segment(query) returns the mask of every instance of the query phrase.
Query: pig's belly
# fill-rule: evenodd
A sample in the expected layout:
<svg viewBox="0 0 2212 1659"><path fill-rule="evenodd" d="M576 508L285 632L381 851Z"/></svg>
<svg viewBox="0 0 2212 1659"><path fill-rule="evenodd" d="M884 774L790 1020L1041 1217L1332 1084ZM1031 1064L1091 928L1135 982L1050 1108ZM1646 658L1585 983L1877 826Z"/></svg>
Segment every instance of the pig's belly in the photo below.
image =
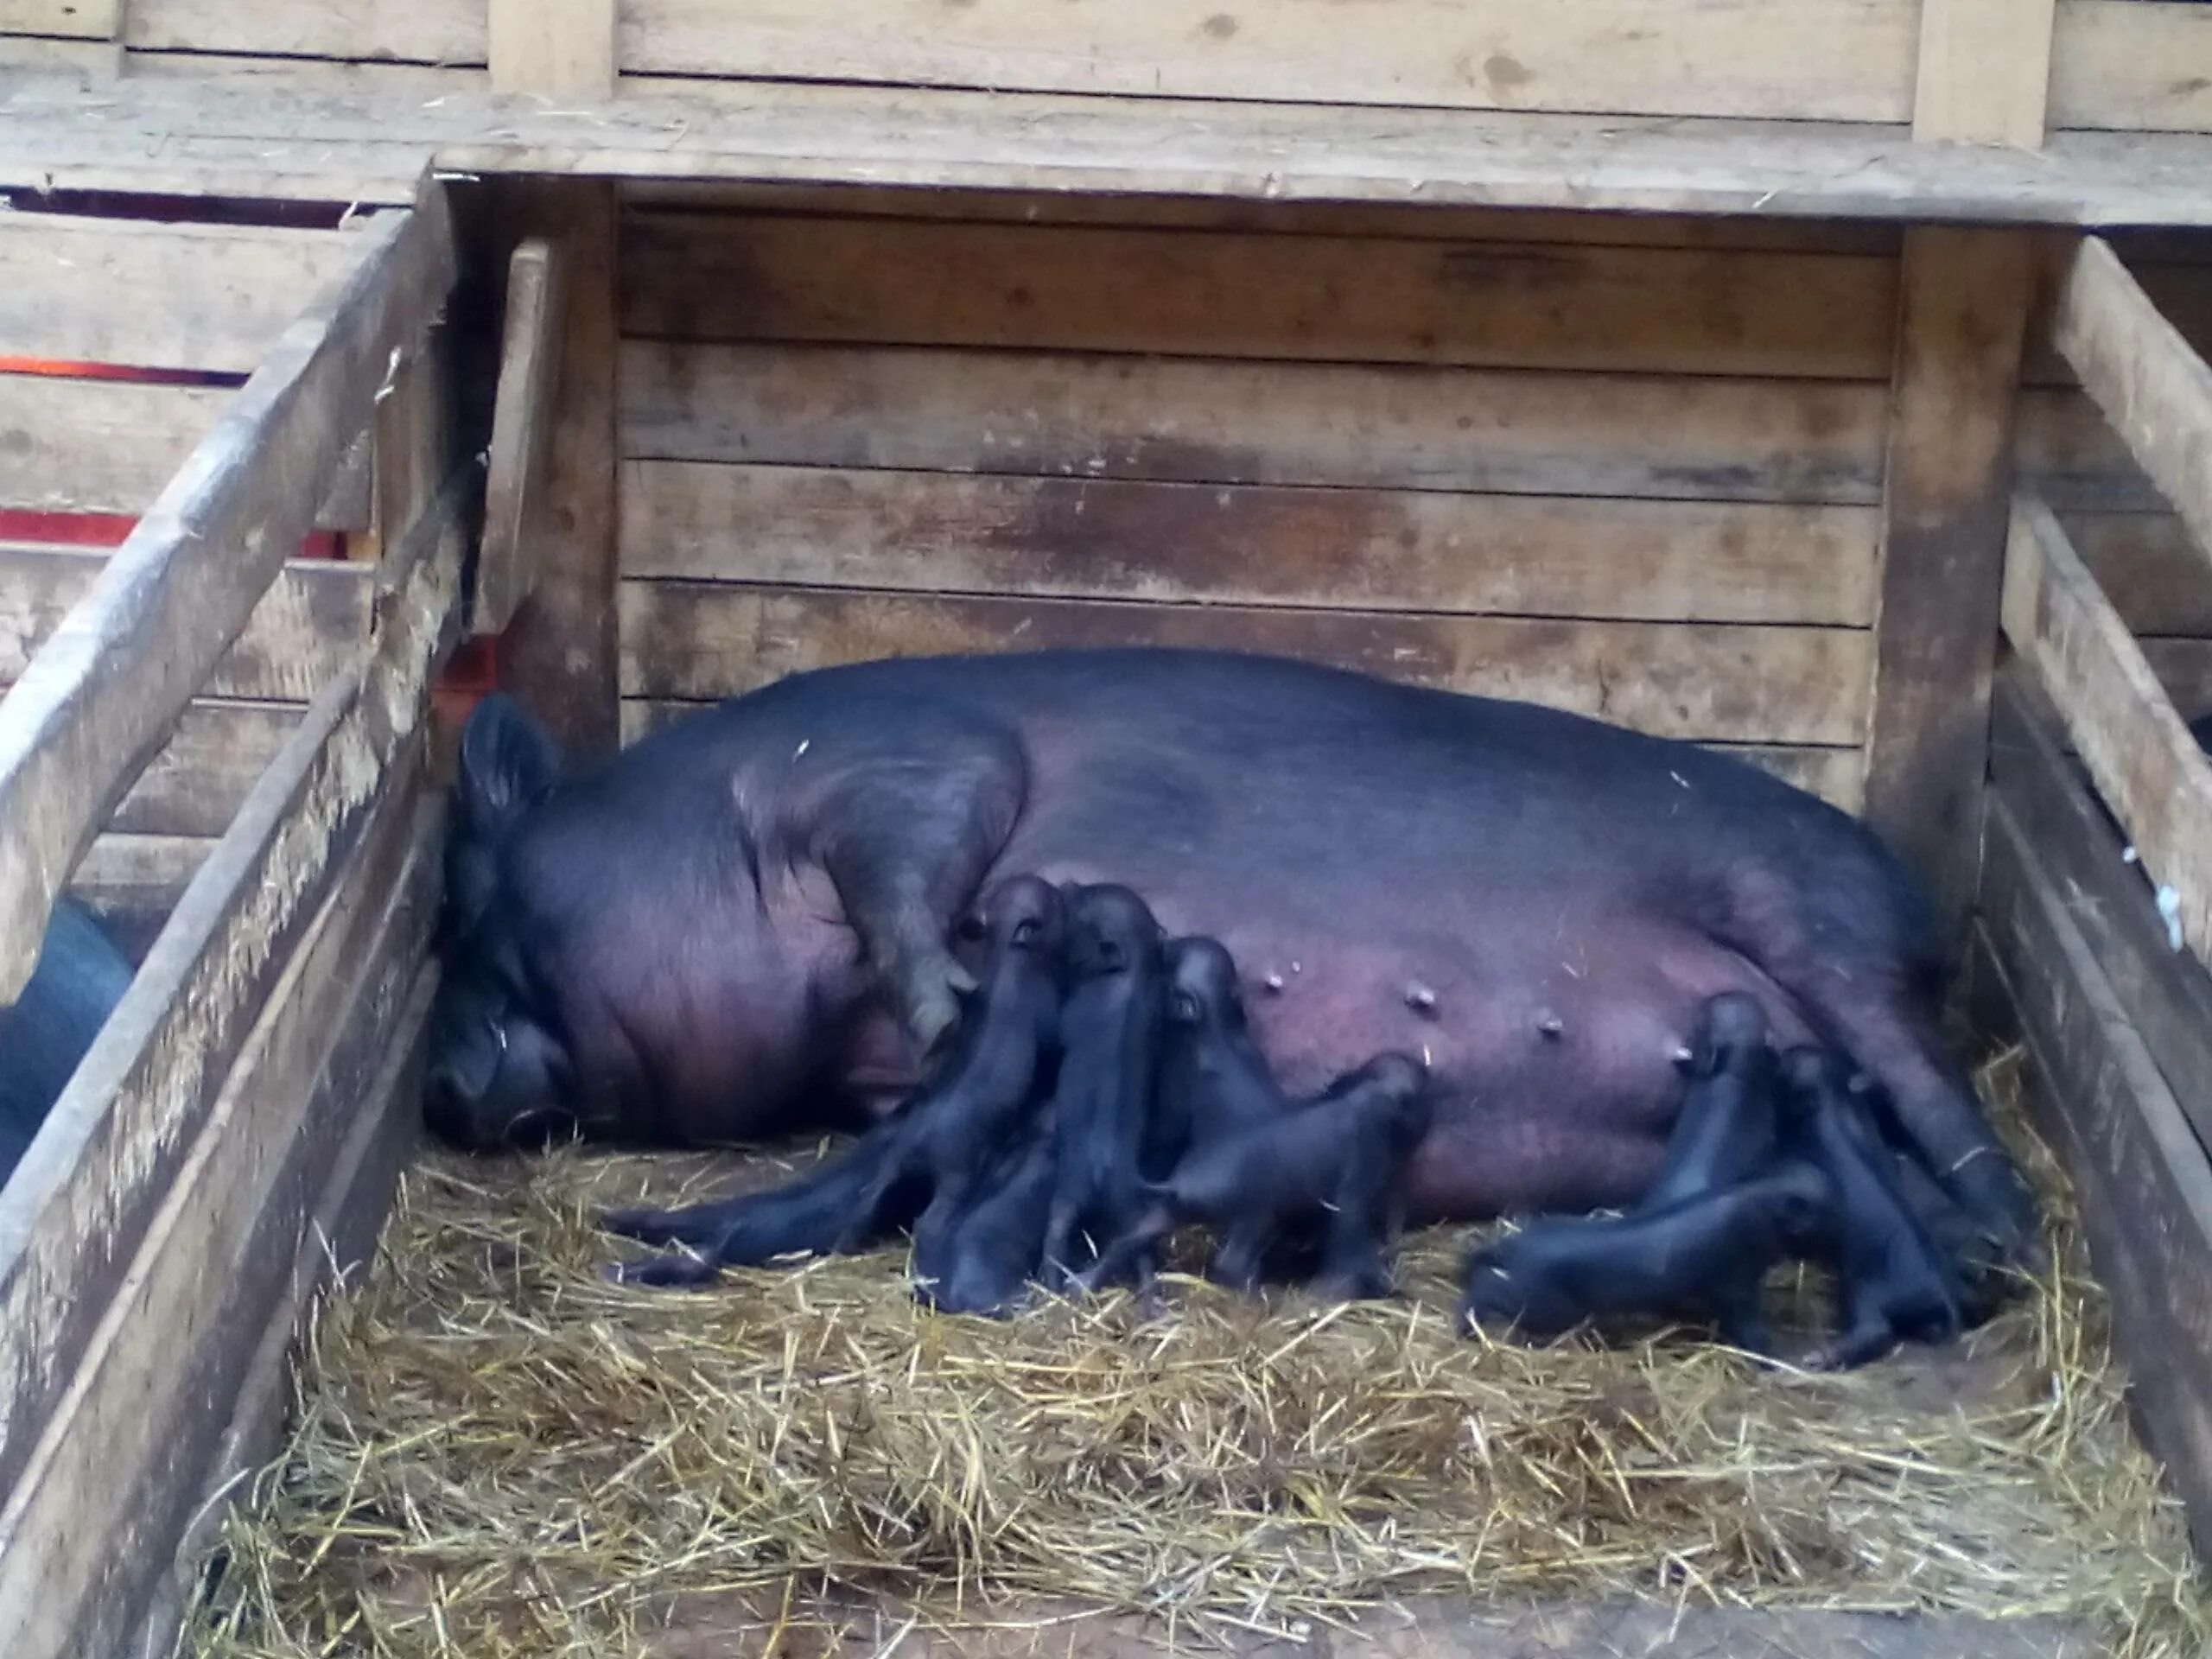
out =
<svg viewBox="0 0 2212 1659"><path fill-rule="evenodd" d="M1034 868L1052 880L1127 880L1144 893L1170 935L1208 932L1234 954L1260 1040L1287 1091L1305 1095L1386 1048L1425 1054L1431 1065L1437 1120L1412 1173L1412 1208L1416 1220L1470 1220L1529 1211L1581 1210L1629 1202L1655 1174L1684 1088L1676 1058L1704 998L1735 988L1759 996L1783 1041L1802 1040L1809 1029L1792 998L1745 957L1675 920L1620 910L1617 899L1533 893L1463 871L1456 880L1393 881L1385 862L1335 877L1313 872L1198 871L1192 864L1125 873L1015 842L1001 868Z"/></svg>

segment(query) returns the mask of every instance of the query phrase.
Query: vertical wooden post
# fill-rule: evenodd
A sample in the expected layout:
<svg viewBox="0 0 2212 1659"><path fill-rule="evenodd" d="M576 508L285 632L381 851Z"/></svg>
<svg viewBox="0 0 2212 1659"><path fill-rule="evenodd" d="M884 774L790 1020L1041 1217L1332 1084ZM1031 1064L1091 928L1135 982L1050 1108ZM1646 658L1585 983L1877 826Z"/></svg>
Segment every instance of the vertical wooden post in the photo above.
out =
<svg viewBox="0 0 2212 1659"><path fill-rule="evenodd" d="M613 184L601 181L544 180L516 184L500 207L505 249L524 237L543 238L556 249L567 276L558 311L562 367L543 487L531 493L518 534L531 546L536 582L499 645L500 680L575 753L610 752L620 741L616 599L616 200Z"/></svg>
<svg viewBox="0 0 2212 1659"><path fill-rule="evenodd" d="M486 0L489 72L493 91L587 99L611 98L617 86L615 0Z"/></svg>
<svg viewBox="0 0 2212 1659"><path fill-rule="evenodd" d="M2013 404L2035 271L2027 232L1927 226L1907 231L1901 256L1899 321L1885 466L1883 560L1866 793L1866 816L1931 886L1948 945L1956 948L1978 880L1989 702L2007 532ZM1924 0L1915 139L2038 147L2044 133L2055 0Z"/></svg>

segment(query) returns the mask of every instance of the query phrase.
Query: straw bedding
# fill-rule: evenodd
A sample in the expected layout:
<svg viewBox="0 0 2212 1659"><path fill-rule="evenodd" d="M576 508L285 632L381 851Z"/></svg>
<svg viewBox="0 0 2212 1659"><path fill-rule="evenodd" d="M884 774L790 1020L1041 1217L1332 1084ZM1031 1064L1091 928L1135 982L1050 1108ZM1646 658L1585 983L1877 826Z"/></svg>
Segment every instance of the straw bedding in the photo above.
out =
<svg viewBox="0 0 2212 1659"><path fill-rule="evenodd" d="M1185 1280L1149 1321L1126 1299L1042 1306L1005 1325L916 1308L894 1253L734 1274L704 1295L615 1287L595 1274L615 1249L589 1224L594 1204L702 1194L728 1181L728 1166L569 1154L509 1164L430 1158L410 1173L372 1278L323 1310L301 1365L296 1431L282 1457L238 1494L185 1648L201 1656L652 1653L673 1611L713 1598L758 1612L753 1649L792 1652L824 1599L886 1597L930 1624L1017 1617L1042 1601L1159 1613L1179 1642L1301 1629L1398 1598L1450 1591L1494 1602L1632 1593L1669 1602L2062 1615L2133 1656L2196 1651L2212 1630L2176 1510L2126 1430L2097 1291L2053 1166L2018 1126L2016 1065L2002 1060L1983 1079L2050 1197L2056 1265L2048 1279L1955 1354L1910 1357L1840 1379L1770 1371L1675 1336L1607 1351L1574 1342L1537 1352L1457 1338L1449 1325L1465 1229L1410 1241L1397 1304L1340 1308L1286 1293L1263 1306ZM1776 1288L1785 1315L1816 1306L1821 1289L1804 1274Z"/></svg>

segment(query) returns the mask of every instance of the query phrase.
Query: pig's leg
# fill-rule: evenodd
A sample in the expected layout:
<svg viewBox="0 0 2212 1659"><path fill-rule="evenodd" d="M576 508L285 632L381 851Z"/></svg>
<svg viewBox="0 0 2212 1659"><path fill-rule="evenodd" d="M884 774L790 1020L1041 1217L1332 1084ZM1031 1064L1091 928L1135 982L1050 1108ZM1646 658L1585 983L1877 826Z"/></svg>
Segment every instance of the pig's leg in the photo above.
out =
<svg viewBox="0 0 2212 1659"><path fill-rule="evenodd" d="M1876 1315L1861 1318L1850 1330L1807 1355L1802 1368L1808 1370L1835 1371L1852 1370L1878 1360L1897 1346L1897 1336L1887 1319Z"/></svg>
<svg viewBox="0 0 2212 1659"><path fill-rule="evenodd" d="M910 745L904 753L874 753L837 770L836 780L805 798L814 853L836 889L870 967L888 990L906 1027L925 1052L932 1050L958 1019L958 994L974 988L974 980L950 954L950 935L954 918L970 903L1019 817L1027 786L1027 767L1018 744L1010 734L946 720L944 730L903 730L895 734Z"/></svg>

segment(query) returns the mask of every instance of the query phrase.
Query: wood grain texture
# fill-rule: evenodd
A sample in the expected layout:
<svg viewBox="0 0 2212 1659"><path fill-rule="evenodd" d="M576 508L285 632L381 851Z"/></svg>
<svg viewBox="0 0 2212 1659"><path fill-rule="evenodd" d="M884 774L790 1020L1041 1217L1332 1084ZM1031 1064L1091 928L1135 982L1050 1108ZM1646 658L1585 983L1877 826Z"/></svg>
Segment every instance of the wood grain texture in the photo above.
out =
<svg viewBox="0 0 2212 1659"><path fill-rule="evenodd" d="M126 994L49 1116L40 1139L0 1195L0 1321L11 1335L0 1354L0 1576L15 1564L21 1525L41 1492L48 1428L147 1230L196 1147L220 1147L224 1136L208 1128L232 1068L325 899L347 875L397 761L425 723L429 685L437 663L457 637L463 536L458 514L426 530L437 551L413 563L385 626L310 708L188 887ZM54 1634L74 1612L57 1599L37 1615L56 1652L79 1652ZM1 1618L17 1629L27 1580L0 1590ZM268 1110L296 1110L297 1098L268 1103ZM97 1563L74 1559L69 1571L83 1573Z"/></svg>
<svg viewBox="0 0 2212 1659"><path fill-rule="evenodd" d="M2058 0L2049 117L2054 128L2212 131L2212 17L2201 4L2162 3L2158 0Z"/></svg>
<svg viewBox="0 0 2212 1659"><path fill-rule="evenodd" d="M1017 593L1056 597L1717 621L1785 621L1863 626L1872 620L1877 516L1873 508L1505 497L1427 492L995 478L830 468L626 462L620 493L624 575L952 593Z"/></svg>
<svg viewBox="0 0 2212 1659"><path fill-rule="evenodd" d="M487 0L487 48L491 81L494 91L586 99L611 98L616 84L614 0Z"/></svg>
<svg viewBox="0 0 2212 1659"><path fill-rule="evenodd" d="M2060 525L2127 626L2139 637L2175 636L2212 637L2212 569L2176 515L2165 513L2061 512Z"/></svg>
<svg viewBox="0 0 2212 1659"><path fill-rule="evenodd" d="M630 339L621 347L621 440L630 458L1216 483L1293 484L1681 499L1873 503L1879 496L1885 392L1871 383L1189 360L1060 353L692 343Z"/></svg>
<svg viewBox="0 0 2212 1659"><path fill-rule="evenodd" d="M2212 268L2199 261L2177 257L2168 251L2163 257L2138 262L2132 255L2124 258L2123 266L2157 309L2200 357L2212 354ZM2024 382L2035 386L2077 386L2079 378L2056 344L2056 314L2065 292L2069 270L2080 245L2075 236L2038 236L2044 273L2031 322L2030 341L2023 372ZM2130 0L2138 3L2159 3L2162 0Z"/></svg>
<svg viewBox="0 0 2212 1659"><path fill-rule="evenodd" d="M1889 372L1896 289L1894 261L1859 256L1292 238L1217 232L668 213L631 215L626 228L622 320L625 334L683 340L772 340L1027 347L1223 357L1875 379Z"/></svg>
<svg viewBox="0 0 2212 1659"><path fill-rule="evenodd" d="M2187 953L2173 953L2141 868L2123 860L2124 837L2068 753L2061 717L2030 677L2015 667L2001 675L1993 701L1992 786L2016 827L2031 836L2034 856L2050 878L2050 891L2082 937L2199 1137L2212 1145L2212 977Z"/></svg>
<svg viewBox="0 0 2212 1659"><path fill-rule="evenodd" d="M219 836L226 829L252 787L300 721L303 710L300 704L200 701L193 704L180 716L174 734L108 821L111 831L178 836Z"/></svg>
<svg viewBox="0 0 2212 1659"><path fill-rule="evenodd" d="M391 362L428 325L453 281L453 244L442 197L432 192L417 208L390 219L365 245L361 266L319 299L294 326L28 667L0 710L0 994L14 994L28 976L54 889L233 639L308 527L317 503Z"/></svg>
<svg viewBox="0 0 2212 1659"><path fill-rule="evenodd" d="M2014 505L2004 587L2003 620L2005 635L2061 711L2081 757L2152 879L2174 889L2182 935L2202 961L2212 935L2212 771L2134 639L2100 590L2046 506L2024 497Z"/></svg>
<svg viewBox="0 0 2212 1659"><path fill-rule="evenodd" d="M653 698L713 699L747 690L802 669L889 656L1149 643L1251 649L1353 667L1412 683L1541 702L1668 735L1743 741L1853 745L1863 741L1871 658L1870 636L1859 630L1548 620L779 589L664 582L624 582L621 593L623 693Z"/></svg>
<svg viewBox="0 0 2212 1659"><path fill-rule="evenodd" d="M1914 137L1920 142L1953 141L2037 148L2044 138L2052 50L2054 0L1922 0L1912 120Z"/></svg>
<svg viewBox="0 0 2212 1659"><path fill-rule="evenodd" d="M134 937L150 941L218 844L215 837L136 833L118 831L100 836L72 874L68 890L111 922L121 921ZM7 1235L0 1234L0 1247L5 1247Z"/></svg>
<svg viewBox="0 0 2212 1659"><path fill-rule="evenodd" d="M482 66L486 60L486 9L482 0L260 0L248 8L218 0L130 0L124 21L124 40L133 49L245 53L338 60Z"/></svg>
<svg viewBox="0 0 2212 1659"><path fill-rule="evenodd" d="M372 579L368 571L327 561L293 561L255 604L244 627L197 690L216 697L305 702L340 671L369 632ZM0 543L0 682L17 682L28 671L33 657L92 588L105 566L105 555L86 550Z"/></svg>
<svg viewBox="0 0 2212 1659"><path fill-rule="evenodd" d="M1929 886L1948 946L1957 947L1975 888L1989 678L1997 644L1999 601L2005 556L2012 407L2032 276L2030 245L2017 232L1922 228L1907 236L1903 263L1903 304L1887 456L1875 690L1866 785L1867 817Z"/></svg>
<svg viewBox="0 0 2212 1659"><path fill-rule="evenodd" d="M2030 1102L2073 1177L2096 1276L2111 1295L2118 1346L2127 1354L2135 1417L2188 1509L2199 1548L2212 1533L2212 1309L2203 1264L2212 1249L2212 1172L2181 1108L2034 850L2036 843L2001 796L1990 802L1990 843L1980 920L1998 984L2014 1006L2032 1061Z"/></svg>
<svg viewBox="0 0 2212 1659"><path fill-rule="evenodd" d="M0 506L53 512L135 514L147 507L218 419L232 392L222 388L173 386L112 380L0 374ZM353 531L367 527L365 452L341 467L315 516L317 529Z"/></svg>
<svg viewBox="0 0 2212 1659"><path fill-rule="evenodd" d="M514 237L543 236L557 245L569 274L561 327L563 378L550 441L546 484L531 538L537 574L530 598L517 612L499 649L503 680L575 755L609 752L619 745L617 611L616 206L611 184L569 187L525 184L507 198L500 212Z"/></svg>
<svg viewBox="0 0 2212 1659"><path fill-rule="evenodd" d="M50 75L0 106L0 181L32 188L177 191L335 201L406 202L427 157L452 170L582 176L1179 195L1272 204L1376 204L1740 216L1768 225L1797 219L2146 226L2212 225L2212 200L2201 187L2212 139L2195 135L2061 132L2037 154L1992 146L1914 145L1906 128L1801 121L1709 121L1097 98L626 76L620 100L577 107L492 99L479 72L263 56L231 61L253 73L212 76L213 59L138 53L123 80L95 90Z"/></svg>
<svg viewBox="0 0 2212 1659"><path fill-rule="evenodd" d="M2197 355L2102 239L2088 237L2075 251L2057 302L2053 328L2054 342L2150 479L2162 490L2212 558L2212 367Z"/></svg>
<svg viewBox="0 0 2212 1659"><path fill-rule="evenodd" d="M0 1615L12 1632L10 1654L37 1659L114 1652L139 1622L178 1534L191 1517L270 1309L281 1296L308 1215L384 1057L427 941L436 889L416 838L409 765L389 771L361 842L345 861L216 1093L203 1128L173 1174L130 1262L0 1517Z"/></svg>
<svg viewBox="0 0 2212 1659"><path fill-rule="evenodd" d="M531 509L548 486L553 432L559 421L560 359L567 323L565 263L553 243L536 237L519 244L510 258L498 383L486 466L485 521L477 560L471 612L471 631L482 635L503 632L536 582L536 537L541 529Z"/></svg>
<svg viewBox="0 0 2212 1659"><path fill-rule="evenodd" d="M0 355L164 368L250 373L316 293L346 272L365 251L364 232L192 224L36 213L0 214Z"/></svg>
<svg viewBox="0 0 2212 1659"><path fill-rule="evenodd" d="M1910 116L1916 24L1910 0L1797 0L1784 11L1749 0L1583 0L1574 6L1531 9L1513 0L1378 0L1351 16L1326 0L1279 0L1205 12L1160 0L1065 0L1044 15L1014 0L982 0L957 8L914 0L754 0L738 13L707 0L632 0L623 8L620 57L625 71L1173 97L1662 114L1706 114L1896 122Z"/></svg>

